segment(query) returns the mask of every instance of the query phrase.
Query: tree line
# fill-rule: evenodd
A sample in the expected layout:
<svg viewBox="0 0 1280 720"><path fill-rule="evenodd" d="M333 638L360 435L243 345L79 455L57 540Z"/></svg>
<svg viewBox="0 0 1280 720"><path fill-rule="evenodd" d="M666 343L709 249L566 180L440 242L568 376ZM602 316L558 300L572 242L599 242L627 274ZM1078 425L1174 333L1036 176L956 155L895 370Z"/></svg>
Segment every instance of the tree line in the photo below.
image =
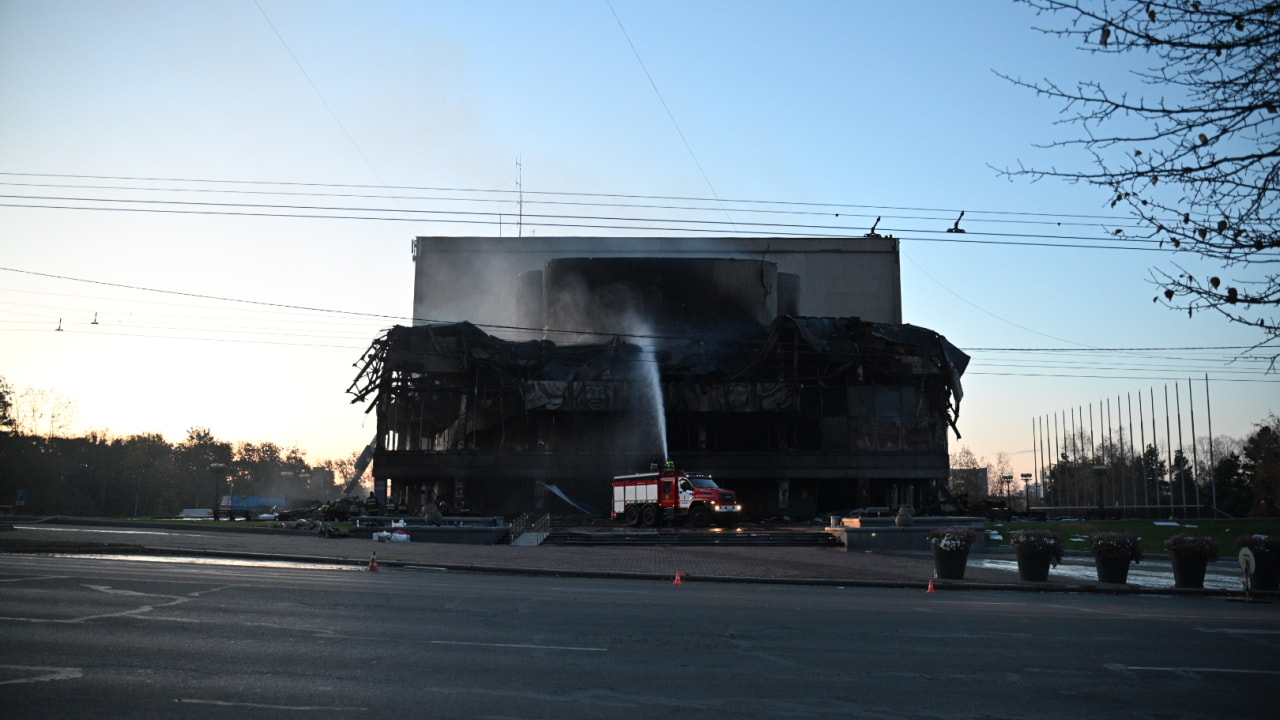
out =
<svg viewBox="0 0 1280 720"><path fill-rule="evenodd" d="M114 437L97 430L76 438L59 434L71 403L58 397L38 411L32 408L49 393L17 392L0 376L0 506L13 506L15 514L126 517L173 516L187 508L213 508L223 495L280 498L289 507L337 497L354 468L356 455L312 464L298 448L283 448L273 443L229 442L217 439L207 427L192 427L181 442L171 443L156 432Z"/></svg>

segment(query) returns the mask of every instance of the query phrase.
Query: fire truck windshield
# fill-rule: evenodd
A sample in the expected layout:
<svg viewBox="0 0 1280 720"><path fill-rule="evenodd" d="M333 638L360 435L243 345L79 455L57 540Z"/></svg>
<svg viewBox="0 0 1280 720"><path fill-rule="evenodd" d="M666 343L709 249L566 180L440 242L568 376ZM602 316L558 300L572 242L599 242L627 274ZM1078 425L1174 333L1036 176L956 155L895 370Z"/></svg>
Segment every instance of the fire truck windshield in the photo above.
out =
<svg viewBox="0 0 1280 720"><path fill-rule="evenodd" d="M710 476L687 475L686 478L690 482L697 488L710 489L716 489L719 487Z"/></svg>

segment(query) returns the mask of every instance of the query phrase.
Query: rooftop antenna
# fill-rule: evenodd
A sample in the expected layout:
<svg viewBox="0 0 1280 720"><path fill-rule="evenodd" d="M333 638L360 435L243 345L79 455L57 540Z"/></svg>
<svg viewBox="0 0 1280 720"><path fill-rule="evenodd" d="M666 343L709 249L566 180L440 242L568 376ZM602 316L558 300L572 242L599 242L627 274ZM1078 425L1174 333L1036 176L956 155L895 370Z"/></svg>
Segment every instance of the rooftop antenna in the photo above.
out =
<svg viewBox="0 0 1280 720"><path fill-rule="evenodd" d="M93 325L97 325L99 324L98 319L98 314L95 310L95 313L94 318L91 324Z"/></svg>
<svg viewBox="0 0 1280 720"><path fill-rule="evenodd" d="M59 318L59 321L58 326L55 330L59 332L63 331L62 324L62 318Z"/></svg>
<svg viewBox="0 0 1280 720"><path fill-rule="evenodd" d="M518 196L518 231L517 238L522 237L523 196L522 191L522 165L519 155L516 160L516 166L517 174L516 181Z"/></svg>
<svg viewBox="0 0 1280 720"><path fill-rule="evenodd" d="M952 227L948 228L946 232L951 233L964 233L967 231L959 227L960 221L964 216L965 212L962 210L959 216Z"/></svg>

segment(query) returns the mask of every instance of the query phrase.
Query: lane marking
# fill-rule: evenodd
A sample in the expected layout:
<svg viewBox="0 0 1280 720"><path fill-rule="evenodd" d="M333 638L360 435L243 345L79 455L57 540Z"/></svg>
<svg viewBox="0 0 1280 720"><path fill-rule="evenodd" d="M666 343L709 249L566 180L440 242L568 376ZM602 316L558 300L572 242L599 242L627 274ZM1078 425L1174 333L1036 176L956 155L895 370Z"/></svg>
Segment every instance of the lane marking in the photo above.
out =
<svg viewBox="0 0 1280 720"><path fill-rule="evenodd" d="M308 706L302 705L296 706L286 705L255 703L183 698L177 698L174 702L179 703L209 705L227 707L242 707L277 710L314 711L367 711L369 708L344 706Z"/></svg>
<svg viewBox="0 0 1280 720"><path fill-rule="evenodd" d="M5 617L0 619L39 624L83 624L94 620L123 617L131 617L141 619L146 614L158 608L175 607L191 601L193 597L147 593L114 588L110 586L85 584L84 587L102 594L144 598L166 598L168 602L143 603L132 608L111 612L61 619Z"/></svg>
<svg viewBox="0 0 1280 720"><path fill-rule="evenodd" d="M1169 672L1180 674L1203 673L1212 673L1258 675L1264 675L1275 676L1280 675L1280 670L1264 670L1229 668L1177 667L1133 666L1128 666L1120 664L1108 664L1103 666L1110 670L1121 671L1146 671Z"/></svg>
<svg viewBox="0 0 1280 720"><path fill-rule="evenodd" d="M1196 628L1197 631L1209 633L1242 634L1271 635L1280 635L1280 630L1252 629L1218 628Z"/></svg>
<svg viewBox="0 0 1280 720"><path fill-rule="evenodd" d="M0 681L0 685L16 684L75 679L83 676L82 668L13 665L0 665L0 669L24 672L39 672L44 674L29 677Z"/></svg>
<svg viewBox="0 0 1280 720"><path fill-rule="evenodd" d="M528 644L486 643L476 642L454 641L432 640L432 644L463 646L527 649L538 649L572 651L597 652L606 652L607 648L538 645Z"/></svg>
<svg viewBox="0 0 1280 720"><path fill-rule="evenodd" d="M644 590L623 590L601 589L592 589L591 592L596 595L607 594L642 595L649 595L653 592ZM581 592L581 588L577 588L554 586L547 590L562 592Z"/></svg>

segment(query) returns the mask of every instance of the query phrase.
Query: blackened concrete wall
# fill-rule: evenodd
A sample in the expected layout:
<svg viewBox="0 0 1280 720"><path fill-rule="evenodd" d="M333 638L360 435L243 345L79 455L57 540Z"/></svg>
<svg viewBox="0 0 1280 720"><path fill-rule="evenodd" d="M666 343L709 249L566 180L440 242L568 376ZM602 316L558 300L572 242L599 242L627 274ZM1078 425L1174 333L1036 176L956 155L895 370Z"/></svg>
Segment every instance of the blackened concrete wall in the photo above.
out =
<svg viewBox="0 0 1280 720"><path fill-rule="evenodd" d="M520 306L522 274L539 271L551 259L629 257L660 258L722 258L770 262L795 285L793 307L785 302L777 308L783 314L820 317L856 317L869 322L902 323L899 242L893 238L745 238L731 237L629 238L555 237L497 238L489 237L418 237L414 242L415 279L413 308L415 324L468 321L506 339L525 339L528 335L512 328L529 326L525 321L538 314Z"/></svg>

